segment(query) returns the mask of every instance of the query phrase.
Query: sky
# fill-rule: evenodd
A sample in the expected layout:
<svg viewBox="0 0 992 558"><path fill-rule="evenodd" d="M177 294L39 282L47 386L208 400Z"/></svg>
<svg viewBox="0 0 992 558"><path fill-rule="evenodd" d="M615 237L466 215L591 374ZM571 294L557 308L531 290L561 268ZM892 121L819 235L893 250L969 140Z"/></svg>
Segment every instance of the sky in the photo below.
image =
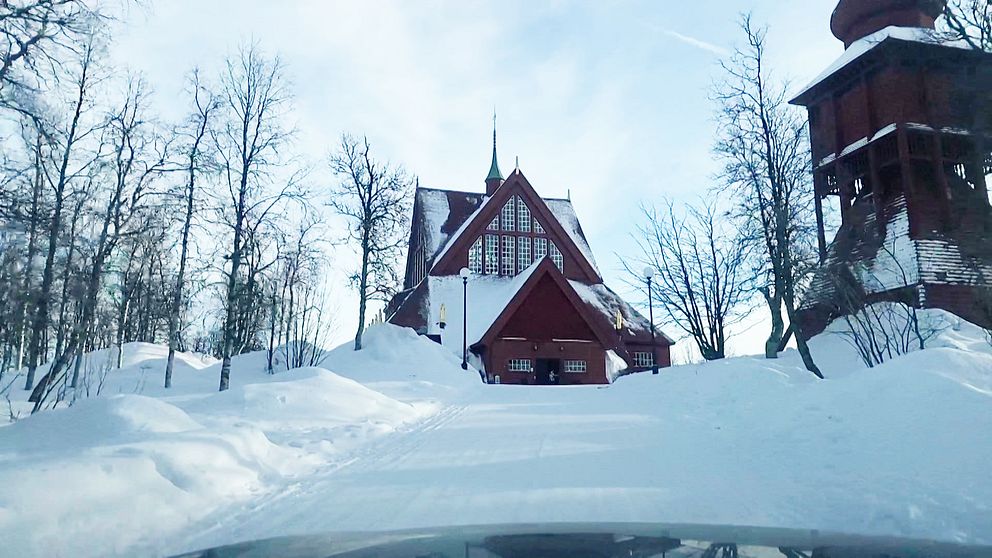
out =
<svg viewBox="0 0 992 558"><path fill-rule="evenodd" d="M497 111L500 166L506 174L519 156L520 168L543 197L571 197L608 285L638 302L626 283L622 263L637 257L634 234L641 205L663 200L692 201L707 196L717 167L711 152L715 135L715 106L709 94L720 73L718 63L742 37L736 23L745 10L769 27L768 58L774 73L798 90L843 52L843 45L829 34L829 16L837 0L782 0L527 1L149 0L128 10L115 31L111 57L122 66L145 75L155 92L155 104L165 118L178 119L185 113L184 78L195 65L210 74L240 45L253 41L285 63L295 96L296 151L314 165L315 204L334 181L323 162L343 132L368 136L380 157L402 165L425 186L483 192L491 155L493 110ZM335 268L327 279L338 305L336 341L354 336L358 305L344 278L354 258L348 247L327 248ZM730 347L733 354L760 353L767 331L760 314L737 328Z"/></svg>

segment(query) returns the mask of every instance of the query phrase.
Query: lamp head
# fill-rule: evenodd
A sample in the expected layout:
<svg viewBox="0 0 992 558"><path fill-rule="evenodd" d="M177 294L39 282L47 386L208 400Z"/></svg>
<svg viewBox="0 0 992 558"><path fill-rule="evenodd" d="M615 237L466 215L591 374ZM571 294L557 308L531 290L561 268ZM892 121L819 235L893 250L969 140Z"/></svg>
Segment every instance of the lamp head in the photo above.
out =
<svg viewBox="0 0 992 558"><path fill-rule="evenodd" d="M468 279L471 275L471 271L467 267L463 267L459 272L459 276L464 279Z"/></svg>

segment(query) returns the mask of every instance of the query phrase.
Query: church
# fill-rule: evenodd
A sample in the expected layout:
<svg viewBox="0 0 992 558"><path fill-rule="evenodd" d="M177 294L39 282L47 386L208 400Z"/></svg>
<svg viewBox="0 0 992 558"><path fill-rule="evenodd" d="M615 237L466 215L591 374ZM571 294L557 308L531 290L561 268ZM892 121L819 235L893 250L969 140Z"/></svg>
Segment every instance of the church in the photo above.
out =
<svg viewBox="0 0 992 558"><path fill-rule="evenodd" d="M810 130L820 263L799 313L800 330L805 339L820 333L835 317L854 311L863 304L884 301L902 302L916 307L944 309L983 327L992 327L992 217L986 178L992 171L988 91L992 88L992 54L972 49L965 43L943 41L934 26L946 6L945 0L840 0L830 22L833 35L845 44L845 52L791 102L807 108ZM841 224L832 242L828 245L823 212L828 203L839 208Z"/></svg>
<svg viewBox="0 0 992 558"><path fill-rule="evenodd" d="M488 383L539 385L604 384L623 374L670 366L670 349L674 342L605 285L570 199L542 198L518 167L504 179L498 165L494 130L492 162L483 193L416 187L403 289L385 309L388 322L410 328L437 341L480 371Z"/></svg>

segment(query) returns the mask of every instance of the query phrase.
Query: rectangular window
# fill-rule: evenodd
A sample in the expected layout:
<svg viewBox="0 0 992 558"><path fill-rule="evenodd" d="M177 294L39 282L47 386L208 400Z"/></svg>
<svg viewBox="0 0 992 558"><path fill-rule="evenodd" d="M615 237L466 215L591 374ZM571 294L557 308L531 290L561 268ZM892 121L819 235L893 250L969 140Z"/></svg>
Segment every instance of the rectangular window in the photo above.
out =
<svg viewBox="0 0 992 558"><path fill-rule="evenodd" d="M517 249L518 259L518 272L522 272L533 263L531 249L531 241L530 237L524 236L520 236L517 241L518 243Z"/></svg>
<svg viewBox="0 0 992 558"><path fill-rule="evenodd" d="M538 220L535 217L534 222L534 232L538 234L545 234L545 230Z"/></svg>
<svg viewBox="0 0 992 558"><path fill-rule="evenodd" d="M501 274L504 275L511 276L515 274L515 237L506 235L502 236L502 267Z"/></svg>
<svg viewBox="0 0 992 558"><path fill-rule="evenodd" d="M532 360L528 359L509 359L508 371L512 372L529 373L533 371L533 367Z"/></svg>
<svg viewBox="0 0 992 558"><path fill-rule="evenodd" d="M502 230L507 231L513 231L515 227L516 216L515 211L514 198L510 198L503 207L501 214Z"/></svg>
<svg viewBox="0 0 992 558"><path fill-rule="evenodd" d="M540 260L547 256L548 242L546 238L534 238L534 254L535 260Z"/></svg>
<svg viewBox="0 0 992 558"><path fill-rule="evenodd" d="M469 262L469 268L473 273L482 274L483 270L483 238L480 236L472 246L469 251L468 264Z"/></svg>
<svg viewBox="0 0 992 558"><path fill-rule="evenodd" d="M554 242L549 243L550 252L550 256L553 262L560 271L563 271L563 257L559 250Z"/></svg>
<svg viewBox="0 0 992 558"><path fill-rule="evenodd" d="M499 262L498 239L498 235L485 235L485 274L499 274Z"/></svg>
<svg viewBox="0 0 992 558"><path fill-rule="evenodd" d="M650 352L634 352L633 357L635 367L649 367L653 366L654 362L653 354Z"/></svg>
<svg viewBox="0 0 992 558"><path fill-rule="evenodd" d="M521 232L530 232L532 219L531 213L528 206L518 197L516 197L517 208L518 212L518 230Z"/></svg>
<svg viewBox="0 0 992 558"><path fill-rule="evenodd" d="M587 365L586 361L582 360L564 360L564 372L569 373L586 373L587 369Z"/></svg>

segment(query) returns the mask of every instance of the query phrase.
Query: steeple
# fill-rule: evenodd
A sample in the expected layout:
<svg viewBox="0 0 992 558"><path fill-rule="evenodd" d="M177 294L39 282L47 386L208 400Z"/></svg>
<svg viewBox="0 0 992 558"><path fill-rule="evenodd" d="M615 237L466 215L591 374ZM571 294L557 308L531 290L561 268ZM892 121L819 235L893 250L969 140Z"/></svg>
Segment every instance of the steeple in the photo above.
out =
<svg viewBox="0 0 992 558"><path fill-rule="evenodd" d="M849 47L855 41L890 26L929 28L933 30L936 18L942 13L947 0L841 0L833 13L831 20L831 29L834 35L845 43L845 47Z"/></svg>
<svg viewBox="0 0 992 558"><path fill-rule="evenodd" d="M496 131L496 114L494 110L493 121L493 147L491 167L485 181L486 183L486 191L487 195L492 195L499 187L503 182L504 179L498 166L497 158Z"/></svg>

